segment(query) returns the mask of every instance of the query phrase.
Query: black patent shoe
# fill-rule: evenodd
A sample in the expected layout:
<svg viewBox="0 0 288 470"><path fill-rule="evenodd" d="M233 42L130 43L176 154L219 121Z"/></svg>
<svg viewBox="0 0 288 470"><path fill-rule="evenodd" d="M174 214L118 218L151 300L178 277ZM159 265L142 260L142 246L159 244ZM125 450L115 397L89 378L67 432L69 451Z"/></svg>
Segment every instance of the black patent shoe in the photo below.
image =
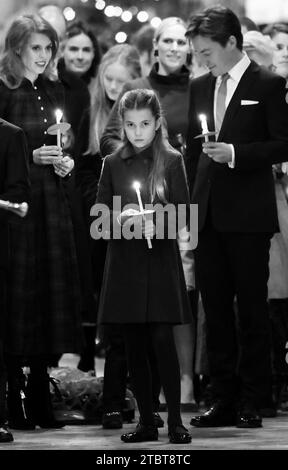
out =
<svg viewBox="0 0 288 470"><path fill-rule="evenodd" d="M177 425L179 426L171 427L169 428L168 435L170 442L174 444L181 444L190 443L192 439L191 435L190 434L186 428L182 425Z"/></svg>
<svg viewBox="0 0 288 470"><path fill-rule="evenodd" d="M158 412L153 412L154 423L157 428L163 428L164 426L164 422L162 418L161 417Z"/></svg>
<svg viewBox="0 0 288 470"><path fill-rule="evenodd" d="M237 422L236 427L241 428L257 428L262 427L262 418L254 406L249 405L245 405L243 406L242 406L237 415Z"/></svg>
<svg viewBox="0 0 288 470"><path fill-rule="evenodd" d="M148 425L138 424L135 431L133 432L128 433L124 434L121 436L121 440L126 443L136 443L148 441L154 441L158 440L158 430L156 426L154 425Z"/></svg>
<svg viewBox="0 0 288 470"><path fill-rule="evenodd" d="M6 443L14 441L13 435L12 434L4 425L0 425L0 443Z"/></svg>
<svg viewBox="0 0 288 470"><path fill-rule="evenodd" d="M231 407L227 407L223 402L218 402L202 415L196 416L191 418L190 424L196 427L213 427L232 426L236 426L236 410Z"/></svg>
<svg viewBox="0 0 288 470"><path fill-rule="evenodd" d="M108 412L103 414L102 419L102 427L105 429L119 429L123 427L123 422L122 413L118 411L111 411L113 412Z"/></svg>

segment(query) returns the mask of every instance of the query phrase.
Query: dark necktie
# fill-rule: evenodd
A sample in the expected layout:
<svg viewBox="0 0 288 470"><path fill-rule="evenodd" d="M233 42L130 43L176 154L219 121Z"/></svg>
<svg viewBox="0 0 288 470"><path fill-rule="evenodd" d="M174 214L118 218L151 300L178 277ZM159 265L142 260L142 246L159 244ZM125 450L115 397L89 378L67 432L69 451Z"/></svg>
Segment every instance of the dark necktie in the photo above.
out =
<svg viewBox="0 0 288 470"><path fill-rule="evenodd" d="M227 81L229 77L229 76L228 72L222 75L221 85L220 83L220 85L218 91L216 103L216 129L217 135L219 135L226 109L225 102L227 94Z"/></svg>

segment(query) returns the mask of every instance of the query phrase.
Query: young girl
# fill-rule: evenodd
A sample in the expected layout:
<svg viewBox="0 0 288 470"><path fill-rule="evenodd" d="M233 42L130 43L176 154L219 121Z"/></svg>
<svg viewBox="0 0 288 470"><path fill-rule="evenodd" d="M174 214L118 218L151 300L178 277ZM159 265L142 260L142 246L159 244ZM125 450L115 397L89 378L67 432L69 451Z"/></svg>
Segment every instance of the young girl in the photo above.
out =
<svg viewBox="0 0 288 470"><path fill-rule="evenodd" d="M173 325L191 322L191 314L185 284L183 271L176 239L156 239L157 231L154 227L152 220L142 223L142 218L137 211L129 209L122 212L118 218L121 224L127 224L127 220L135 226L135 231L143 230L144 239L114 239L111 234L108 246L99 310L99 321L103 324L117 323L122 327L127 349L130 372L134 382L134 389L141 419L134 432L122 435L121 439L125 442L138 442L158 439L158 432L153 417L153 409L151 367L149 363L149 341L153 344L168 408L168 426L170 443L190 443L191 436L182 424L180 413L180 370L173 335ZM122 209L126 204L137 203L137 198L133 183L137 180L141 185L142 204L173 204L177 210L177 204L190 204L182 156L170 146L163 136L161 124L161 113L160 104L153 90L137 89L126 93L121 100L119 109L124 131L124 142L122 147L105 159L99 184L97 202L106 205L112 212L113 196L120 196ZM149 249L145 237L152 240L152 249Z"/></svg>

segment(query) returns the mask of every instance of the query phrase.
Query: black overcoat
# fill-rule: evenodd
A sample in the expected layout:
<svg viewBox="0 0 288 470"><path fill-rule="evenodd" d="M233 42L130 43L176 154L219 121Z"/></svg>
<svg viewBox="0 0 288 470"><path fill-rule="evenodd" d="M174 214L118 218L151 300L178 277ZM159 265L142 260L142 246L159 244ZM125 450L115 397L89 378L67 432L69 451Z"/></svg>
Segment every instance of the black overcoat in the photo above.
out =
<svg viewBox="0 0 288 470"><path fill-rule="evenodd" d="M146 239L109 239L98 315L100 323L144 323L157 322L177 324L191 322L191 314L186 289L182 265L176 239L168 239L165 235L165 239L152 239L152 249L148 249ZM150 203L147 181L152 161L152 150L149 148L136 154L131 147L120 150L105 158L99 184L97 203L106 204L111 210L114 196L121 196L121 210L125 205L133 203L137 205L137 196L132 184L136 180L140 182L143 205ZM168 203L176 205L180 204L189 205L189 197L183 160L181 154L167 153L167 163L165 175L168 190L167 195Z"/></svg>

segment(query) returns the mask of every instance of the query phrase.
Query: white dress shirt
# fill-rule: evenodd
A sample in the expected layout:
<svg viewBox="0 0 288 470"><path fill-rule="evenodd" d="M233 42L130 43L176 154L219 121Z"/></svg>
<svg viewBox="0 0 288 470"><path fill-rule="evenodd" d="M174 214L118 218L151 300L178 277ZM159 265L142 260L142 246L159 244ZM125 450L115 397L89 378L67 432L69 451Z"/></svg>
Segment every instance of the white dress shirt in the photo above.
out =
<svg viewBox="0 0 288 470"><path fill-rule="evenodd" d="M229 77L227 80L227 91L225 103L226 110L236 89L243 75L249 66L251 62L249 58L244 51L243 56L239 62L238 62L228 71ZM214 94L214 122L216 122L216 107L218 91L221 83L222 77L218 75L216 82ZM235 164L235 152L233 144L228 144L231 146L232 154L232 161L228 163L230 168L234 168Z"/></svg>

